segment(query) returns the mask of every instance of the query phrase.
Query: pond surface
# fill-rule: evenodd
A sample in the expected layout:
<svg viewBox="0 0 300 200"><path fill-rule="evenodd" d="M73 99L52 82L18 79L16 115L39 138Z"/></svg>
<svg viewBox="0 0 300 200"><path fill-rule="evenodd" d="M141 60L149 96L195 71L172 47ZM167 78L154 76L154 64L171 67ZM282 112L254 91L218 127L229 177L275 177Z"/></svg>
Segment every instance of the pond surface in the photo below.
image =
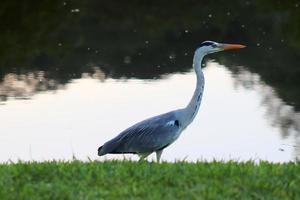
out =
<svg viewBox="0 0 300 200"><path fill-rule="evenodd" d="M134 123L148 117L185 106L191 97L195 84L195 76L193 71L168 75L159 80L149 81L136 79L122 80L111 79L101 80L101 75L89 74L83 74L82 78L73 80L62 89L52 92L45 92L35 95L32 99L22 100L11 100L0 107L1 130L0 141L1 150L0 157L1 161L14 160L29 160L72 159L73 154L79 159L85 160L88 158L97 159L97 148L103 143ZM203 102L198 115L190 126L182 134L178 140L164 151L163 160L172 161L185 159L189 161L218 159L223 160L233 159L238 160L257 160L261 159L277 162L294 160L299 154L299 113L295 113L291 107L284 104L274 93L272 89L261 81L259 75L243 70L238 75L233 75L228 69L214 61L208 61L207 66L204 70L206 84ZM280 121L288 121L294 124L291 128L280 127ZM119 155L108 155L101 159L124 158ZM252 88L244 87L251 81ZM138 159L133 155L126 158Z"/></svg>
<svg viewBox="0 0 300 200"><path fill-rule="evenodd" d="M216 160L266 160L274 162L287 162L300 158L300 34L299 30L300 12L300 4L296 1L278 1L272 2L265 0L205 2L199 1L175 1L171 4L155 0L148 3L122 1L118 2L90 0L86 1L73 0L59 1L48 0L40 2L28 1L2 0L0 10L0 162L26 160L72 159L73 155L80 160L124 158L122 155L108 155L101 158L97 157L97 148L129 126L148 117L184 107L191 98L195 85L195 77L192 67L193 52L203 40L212 40L220 42L245 44L247 48L237 51L222 52L208 56L204 61L203 69L206 79L205 92L200 110L194 121L182 134L177 141L164 151L161 159L169 161L182 160L195 161L201 159ZM136 155L126 155L127 158L138 159Z"/></svg>

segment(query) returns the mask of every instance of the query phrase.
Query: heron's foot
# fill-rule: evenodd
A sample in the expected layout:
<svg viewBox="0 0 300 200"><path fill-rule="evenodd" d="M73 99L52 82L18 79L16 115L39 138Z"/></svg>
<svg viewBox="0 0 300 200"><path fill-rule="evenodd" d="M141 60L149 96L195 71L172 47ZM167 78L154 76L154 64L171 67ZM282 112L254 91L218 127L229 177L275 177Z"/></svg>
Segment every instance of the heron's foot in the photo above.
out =
<svg viewBox="0 0 300 200"><path fill-rule="evenodd" d="M138 154L140 158L139 161L139 162L142 161L150 155L152 153L141 153L143 154Z"/></svg>
<svg viewBox="0 0 300 200"><path fill-rule="evenodd" d="M161 156L163 151L163 149L161 150L156 151L157 162L159 163L160 161Z"/></svg>

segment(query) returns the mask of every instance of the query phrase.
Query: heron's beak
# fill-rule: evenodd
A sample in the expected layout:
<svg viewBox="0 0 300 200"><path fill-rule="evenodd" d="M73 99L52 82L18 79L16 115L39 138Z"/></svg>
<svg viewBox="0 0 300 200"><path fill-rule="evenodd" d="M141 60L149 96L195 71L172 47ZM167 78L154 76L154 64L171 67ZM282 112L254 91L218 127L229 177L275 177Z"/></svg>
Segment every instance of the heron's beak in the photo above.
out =
<svg viewBox="0 0 300 200"><path fill-rule="evenodd" d="M245 48L246 46L245 45L237 44L221 44L220 47L222 50L236 49Z"/></svg>

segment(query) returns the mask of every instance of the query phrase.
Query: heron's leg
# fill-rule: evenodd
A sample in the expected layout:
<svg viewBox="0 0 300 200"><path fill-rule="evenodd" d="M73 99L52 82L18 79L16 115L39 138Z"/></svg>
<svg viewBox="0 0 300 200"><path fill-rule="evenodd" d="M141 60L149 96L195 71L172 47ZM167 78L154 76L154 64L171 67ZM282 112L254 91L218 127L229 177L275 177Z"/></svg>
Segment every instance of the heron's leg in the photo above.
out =
<svg viewBox="0 0 300 200"><path fill-rule="evenodd" d="M141 161L145 159L145 158L151 154L152 153L141 153L143 154L138 154L140 158L139 161Z"/></svg>
<svg viewBox="0 0 300 200"><path fill-rule="evenodd" d="M163 151L163 149L156 151L157 162L159 163L160 161L161 156Z"/></svg>

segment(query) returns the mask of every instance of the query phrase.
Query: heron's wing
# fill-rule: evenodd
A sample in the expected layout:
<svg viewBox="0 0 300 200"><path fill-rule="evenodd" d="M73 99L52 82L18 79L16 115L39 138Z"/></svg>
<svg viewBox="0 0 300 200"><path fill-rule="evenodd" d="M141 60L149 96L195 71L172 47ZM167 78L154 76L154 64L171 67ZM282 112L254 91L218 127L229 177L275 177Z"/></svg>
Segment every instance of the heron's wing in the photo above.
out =
<svg viewBox="0 0 300 200"><path fill-rule="evenodd" d="M136 124L120 133L118 136L107 142L103 145L102 152L105 153L139 153L152 152L157 150L162 149L170 144L178 137L180 130L180 123L173 113L167 113L162 115L161 115L148 119Z"/></svg>

